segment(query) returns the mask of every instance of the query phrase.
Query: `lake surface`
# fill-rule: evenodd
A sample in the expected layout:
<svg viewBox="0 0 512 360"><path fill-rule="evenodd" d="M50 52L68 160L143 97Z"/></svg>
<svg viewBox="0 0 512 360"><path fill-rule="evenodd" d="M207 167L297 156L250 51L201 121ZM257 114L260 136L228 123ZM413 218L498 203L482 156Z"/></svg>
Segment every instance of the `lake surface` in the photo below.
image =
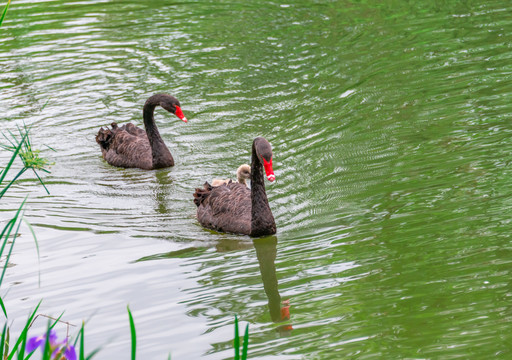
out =
<svg viewBox="0 0 512 360"><path fill-rule="evenodd" d="M28 192L26 218L33 226L39 242L40 260L28 227L23 228L1 291L14 329L20 330L28 314L42 298L41 314L56 316L79 326L85 319L87 351L102 347L96 359L127 359L131 348L127 310L129 304L136 322L139 359L214 359L231 359L234 314L250 327L250 359L464 359L511 358L512 348L512 247L511 243L512 147L512 2L503 0L438 2L358 1L231 2L223 1L39 1L15 0L0 31L0 111L3 132L13 131L24 122L32 127L32 143L55 164L44 178L50 195L27 173L0 203L2 220L8 220ZM259 239L207 231L196 222L193 189L216 177L233 177L238 165L249 162L252 139L263 135L273 146L276 181L266 187L278 230L275 236ZM155 117L161 133L174 156L176 167L155 171L113 168L104 162L94 138L99 128L115 121L142 124L142 106L149 96L158 92L174 94L181 102L187 124L159 108ZM38 318L31 333L43 332L47 321ZM4 165L10 155L1 151L0 160Z"/></svg>

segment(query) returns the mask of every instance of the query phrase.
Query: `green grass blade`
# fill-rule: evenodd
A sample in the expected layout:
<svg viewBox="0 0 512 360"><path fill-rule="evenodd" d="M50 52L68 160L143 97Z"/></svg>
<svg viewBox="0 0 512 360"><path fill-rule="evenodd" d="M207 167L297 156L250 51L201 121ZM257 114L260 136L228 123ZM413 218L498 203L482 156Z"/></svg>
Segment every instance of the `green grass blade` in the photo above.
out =
<svg viewBox="0 0 512 360"><path fill-rule="evenodd" d="M34 230L30 223L26 220L27 219L22 218L23 221L27 226L31 232L35 243L37 254L38 260L38 264L40 267L40 255L38 243L36 235ZM38 273L38 282L40 286L40 270Z"/></svg>
<svg viewBox="0 0 512 360"><path fill-rule="evenodd" d="M32 126L27 127L27 126L24 122L23 126L25 135L26 134L29 134L30 130ZM25 144L26 148L30 148L31 146L30 139L31 138L27 136L26 142ZM23 133L19 127L18 125L18 128L20 136L24 135L23 134Z"/></svg>
<svg viewBox="0 0 512 360"><path fill-rule="evenodd" d="M45 343L43 352L43 356L42 359L45 360L50 360L52 351L50 347L50 327L48 326L45 339Z"/></svg>
<svg viewBox="0 0 512 360"><path fill-rule="evenodd" d="M0 277L0 285L1 285L5 274L10 257L12 253L15 242L19 229L21 225L21 220L20 222L19 220L18 225L13 238L9 252L5 261L4 267L3 267L1 276ZM2 253L6 243L8 241L8 237L12 229L20 216L20 214L25 203L27 199L27 197L26 197L20 206L14 218L13 217L14 222L12 224L9 232L5 237L3 240L2 249L1 247L0 253Z"/></svg>
<svg viewBox="0 0 512 360"><path fill-rule="evenodd" d="M5 177L6 176L16 157L20 151L25 140L28 135L29 134L25 134L22 139L19 143L17 147L16 147L12 156L4 170L0 173L0 183L2 183L4 181Z"/></svg>
<svg viewBox="0 0 512 360"><path fill-rule="evenodd" d="M8 326L7 329L7 330L5 342L5 348L3 360L6 357L9 351L10 334L10 330Z"/></svg>
<svg viewBox="0 0 512 360"><path fill-rule="evenodd" d="M41 107L40 111L44 110L45 106L46 107L50 100L50 98L48 98L44 105Z"/></svg>
<svg viewBox="0 0 512 360"><path fill-rule="evenodd" d="M14 356L16 351L21 344L24 340L24 338L26 342L26 338L28 334L28 331L29 327L33 320L41 304L41 301L40 301L30 316L25 325L25 326L17 340L10 354L6 354L7 358L4 354L4 359L8 360L12 360Z"/></svg>
<svg viewBox="0 0 512 360"><path fill-rule="evenodd" d="M7 317L7 312L3 301L1 297L0 298L0 305L5 316L7 319L8 315ZM2 358L0 355L0 359Z"/></svg>
<svg viewBox="0 0 512 360"><path fill-rule="evenodd" d="M85 359L85 360L89 360L93 358L93 356L95 356L101 349L101 347L100 347L96 349L91 352Z"/></svg>
<svg viewBox="0 0 512 360"><path fill-rule="evenodd" d="M130 325L131 337L131 342L132 340L131 347L131 359L134 360L136 359L136 335L135 326L134 322L133 317L129 308L128 306L127 308L129 316Z"/></svg>
<svg viewBox="0 0 512 360"><path fill-rule="evenodd" d="M2 232L0 236L0 240L2 244L0 248L0 258L3 254L3 252L5 248L8 243L8 239L12 230L17 219L13 218L7 223Z"/></svg>
<svg viewBox="0 0 512 360"><path fill-rule="evenodd" d="M10 248L6 258L4 267L3 267L1 276L0 277L0 285L3 281L3 277L4 279L5 274L14 246L15 242L21 223L22 222L19 222L12 240Z"/></svg>
<svg viewBox="0 0 512 360"><path fill-rule="evenodd" d="M8 228L12 225L13 219L11 219L4 227L1 233L0 234L0 240L4 238L4 234L8 233ZM2 255L3 251L4 250L0 250L0 256ZM6 235L6 239L8 236L9 235Z"/></svg>
<svg viewBox="0 0 512 360"><path fill-rule="evenodd" d="M4 323L4 326L2 331L0 349L0 359L4 359L4 350L5 348L6 352L8 351L6 338L7 330L7 323Z"/></svg>
<svg viewBox="0 0 512 360"><path fill-rule="evenodd" d="M11 185L15 183L15 182L27 169L28 168L23 168L23 169L19 171L19 172L15 177L15 178L8 183L0 193L0 200L3 196L11 186Z"/></svg>
<svg viewBox="0 0 512 360"><path fill-rule="evenodd" d="M17 143L16 138L17 137L13 136L12 132L8 131L8 132L13 138L13 140L5 135L5 133L2 133L2 135L11 145L12 146L4 145L2 143L2 146L5 150L12 151L18 146L14 144Z"/></svg>
<svg viewBox="0 0 512 360"><path fill-rule="evenodd" d="M40 255L38 243L36 235L34 230L30 223L27 220L23 219L22 219L27 226L31 232L33 236L33 238L35 242L36 249L38 257L39 260Z"/></svg>
<svg viewBox="0 0 512 360"><path fill-rule="evenodd" d="M80 342L80 349L78 357L79 360L89 360L93 358L102 348L103 346L98 347L86 356L85 353L85 344L84 346L85 338L85 323L83 320L81 328L78 335L75 339L73 343L73 345L77 350L78 348L78 342Z"/></svg>
<svg viewBox="0 0 512 360"><path fill-rule="evenodd" d="M3 12L0 18L0 26L1 26L6 14L11 0L8 0L8 1L5 7L4 8Z"/></svg>
<svg viewBox="0 0 512 360"><path fill-rule="evenodd" d="M234 345L234 349L235 353L234 360L240 360L240 341L239 337L238 320L237 315L235 315L235 328Z"/></svg>
<svg viewBox="0 0 512 360"><path fill-rule="evenodd" d="M25 356L26 342L27 341L26 337L24 337L20 347L19 349L18 356L18 360L24 360L29 359L32 355L33 354L29 354L26 358Z"/></svg>
<svg viewBox="0 0 512 360"><path fill-rule="evenodd" d="M84 339L84 322L82 322L82 326L80 332L80 346L79 359L81 360L85 360L85 356Z"/></svg>
<svg viewBox="0 0 512 360"><path fill-rule="evenodd" d="M46 191L48 195L50 194L49 190L48 190L40 177L34 169L32 169L34 173ZM44 169L40 169L42 170L48 173L50 172Z"/></svg>
<svg viewBox="0 0 512 360"><path fill-rule="evenodd" d="M1 247L0 248L0 256L2 256L6 246L8 242L9 237L19 217L27 198L26 197L20 206L17 211L13 219L12 218L4 228L0 236ZM15 239L14 239L11 246L11 249L3 267L1 276L0 281L0 286L1 286L3 278L7 268L10 255L12 251L12 247L14 246ZM19 230L19 225L18 228Z"/></svg>
<svg viewBox="0 0 512 360"><path fill-rule="evenodd" d="M243 345L241 359L243 360L247 360L248 351L249 337L249 324L247 324L243 340Z"/></svg>

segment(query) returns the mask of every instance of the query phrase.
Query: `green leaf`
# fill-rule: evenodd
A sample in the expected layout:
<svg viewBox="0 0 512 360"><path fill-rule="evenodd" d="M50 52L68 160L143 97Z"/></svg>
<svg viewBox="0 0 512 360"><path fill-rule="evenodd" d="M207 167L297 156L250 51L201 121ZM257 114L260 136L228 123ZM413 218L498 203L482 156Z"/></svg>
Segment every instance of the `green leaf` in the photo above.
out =
<svg viewBox="0 0 512 360"><path fill-rule="evenodd" d="M5 237L6 238L0 239L2 242L3 240L2 246L0 250L0 254L2 253L8 240L8 237L19 217L23 207L27 199L27 197L26 196L24 200L17 211L16 215L15 216L10 222L11 222L11 226L8 232ZM0 277L0 286L2 282L7 268L7 267L15 242L21 223L21 221L19 221L15 232L14 235L9 252L5 261L4 267L3 267L1 276Z"/></svg>
<svg viewBox="0 0 512 360"><path fill-rule="evenodd" d="M36 249L38 257L38 259L40 258L40 254L39 249L37 238L34 230L30 223L27 220L23 219L22 219L27 226L31 232L34 240L35 242Z"/></svg>
<svg viewBox="0 0 512 360"><path fill-rule="evenodd" d="M79 359L81 360L85 360L85 355L84 336L84 322L82 322L82 326L80 332L80 348Z"/></svg>
<svg viewBox="0 0 512 360"><path fill-rule="evenodd" d="M249 335L249 324L247 324L245 331L243 342L242 356L242 360L246 360L247 358L248 353Z"/></svg>
<svg viewBox="0 0 512 360"><path fill-rule="evenodd" d="M0 305L5 316L7 319L7 314L5 306L3 301L1 297L0 298ZM1 360L1 355L0 358Z"/></svg>
<svg viewBox="0 0 512 360"><path fill-rule="evenodd" d="M6 176L16 157L20 151L26 138L29 134L25 134L15 149L11 158L5 168L0 174L0 183L4 182L5 176Z"/></svg>
<svg viewBox="0 0 512 360"><path fill-rule="evenodd" d="M4 325L0 341L1 341L0 348L0 359L4 359L4 348L7 353L8 351L8 344L6 336L7 334L7 322L5 322Z"/></svg>
<svg viewBox="0 0 512 360"><path fill-rule="evenodd" d="M23 169L19 171L19 172L15 177L15 178L8 183L0 193L0 199L2 198L4 194L5 194L12 184L14 184L17 179L27 170L27 168L23 168Z"/></svg>
<svg viewBox="0 0 512 360"><path fill-rule="evenodd" d="M240 358L240 341L239 337L238 320L236 313L235 315L235 328L234 345L234 349L235 353L234 360L239 360Z"/></svg>
<svg viewBox="0 0 512 360"><path fill-rule="evenodd" d="M129 316L130 325L131 337L132 344L131 345L131 359L134 360L136 359L136 335L135 326L134 322L133 317L129 308L128 306L127 308Z"/></svg>
<svg viewBox="0 0 512 360"><path fill-rule="evenodd" d="M25 360L30 358L33 354L34 353L27 355L29 356L25 357L26 341L27 340L26 337L24 337L19 350L18 355L18 360Z"/></svg>
<svg viewBox="0 0 512 360"><path fill-rule="evenodd" d="M1 26L6 14L11 0L8 0L8 1L5 7L4 8L3 12L0 18L0 26Z"/></svg>
<svg viewBox="0 0 512 360"><path fill-rule="evenodd" d="M43 353L43 360L50 360L52 352L51 348L50 347L50 327L48 327L45 339L45 343Z"/></svg>

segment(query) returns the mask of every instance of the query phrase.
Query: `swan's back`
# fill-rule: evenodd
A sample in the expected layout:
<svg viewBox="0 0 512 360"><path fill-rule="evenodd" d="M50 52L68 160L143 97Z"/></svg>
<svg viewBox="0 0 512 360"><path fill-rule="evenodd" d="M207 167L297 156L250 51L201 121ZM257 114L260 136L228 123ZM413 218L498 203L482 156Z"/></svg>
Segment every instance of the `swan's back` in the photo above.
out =
<svg viewBox="0 0 512 360"><path fill-rule="evenodd" d="M151 148L146 132L131 123L118 127L116 123L111 123L112 128L100 129L96 137L96 141L100 145L103 157L110 165L127 168L136 167L144 169L153 169L153 162Z"/></svg>
<svg viewBox="0 0 512 360"><path fill-rule="evenodd" d="M216 187L213 187L209 184L205 182L203 190L198 188L194 194L194 202L198 208L197 213L198 221L205 227L222 232L229 232L247 234L251 233L251 192L245 185L233 182Z"/></svg>

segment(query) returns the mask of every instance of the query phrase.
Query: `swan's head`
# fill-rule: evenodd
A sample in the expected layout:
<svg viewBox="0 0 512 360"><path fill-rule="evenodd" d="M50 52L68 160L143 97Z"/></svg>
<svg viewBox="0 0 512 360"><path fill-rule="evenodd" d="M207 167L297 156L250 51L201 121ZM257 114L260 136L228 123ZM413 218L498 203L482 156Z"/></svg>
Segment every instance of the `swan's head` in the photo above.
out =
<svg viewBox="0 0 512 360"><path fill-rule="evenodd" d="M188 121L181 109L181 106L179 100L172 96L167 96L160 101L160 106L166 110L174 114L183 121L186 122Z"/></svg>
<svg viewBox="0 0 512 360"><path fill-rule="evenodd" d="M246 164L242 164L237 170L237 177L239 182L243 182L241 181L242 179L245 184L245 180L246 180L250 179L251 175L251 169L250 165Z"/></svg>
<svg viewBox="0 0 512 360"><path fill-rule="evenodd" d="M272 149L270 144L264 137L259 137L254 140L254 145L258 157L263 164L267 178L271 182L275 180L274 172L272 166Z"/></svg>

